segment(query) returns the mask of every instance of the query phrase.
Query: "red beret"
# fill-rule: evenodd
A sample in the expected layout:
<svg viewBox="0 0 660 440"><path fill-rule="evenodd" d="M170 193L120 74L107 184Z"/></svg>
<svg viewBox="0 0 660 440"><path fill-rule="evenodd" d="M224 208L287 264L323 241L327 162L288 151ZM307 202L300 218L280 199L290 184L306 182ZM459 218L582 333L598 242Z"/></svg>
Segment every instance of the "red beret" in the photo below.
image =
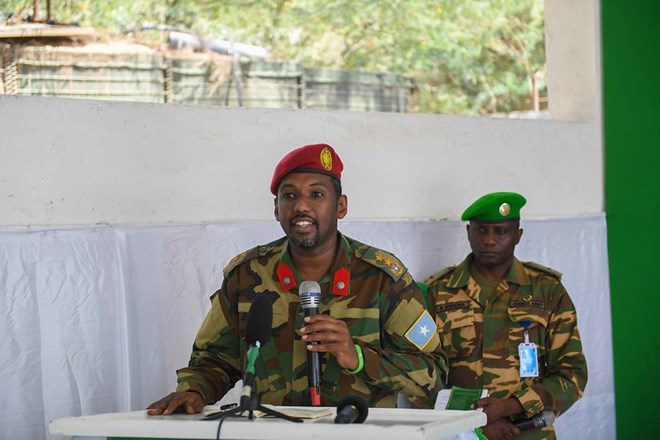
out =
<svg viewBox="0 0 660 440"><path fill-rule="evenodd" d="M293 172L309 172L325 174L341 180L341 173L343 169L343 163L337 154L331 146L327 144L314 144L301 147L290 152L279 162L275 169L270 186L271 193L277 196L277 191L280 183L284 177Z"/></svg>

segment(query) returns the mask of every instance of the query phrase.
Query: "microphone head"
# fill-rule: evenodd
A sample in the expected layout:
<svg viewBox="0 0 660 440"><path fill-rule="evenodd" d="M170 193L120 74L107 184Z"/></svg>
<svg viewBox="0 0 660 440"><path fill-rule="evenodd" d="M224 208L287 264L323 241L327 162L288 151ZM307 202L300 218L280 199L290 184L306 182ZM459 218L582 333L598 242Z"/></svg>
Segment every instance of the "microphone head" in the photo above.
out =
<svg viewBox="0 0 660 440"><path fill-rule="evenodd" d="M267 295L261 294L257 294L249 310L246 321L245 339L247 344L250 345L258 341L263 344L270 339L272 332L272 328L273 308L271 299Z"/></svg>
<svg viewBox="0 0 660 440"><path fill-rule="evenodd" d="M303 309L318 308L320 303L321 297L321 289L319 283L315 281L303 281L300 286L299 291L300 302Z"/></svg>
<svg viewBox="0 0 660 440"><path fill-rule="evenodd" d="M364 398L357 396L353 395L349 395L342 398L339 402L337 406L337 414L341 413L346 407L353 407L356 412L357 412L357 416L353 423L363 423L366 419L368 415L369 407L367 402ZM339 423L336 418L334 423Z"/></svg>
<svg viewBox="0 0 660 440"><path fill-rule="evenodd" d="M545 410L541 412L541 417L543 421L543 427L550 426L554 423L555 419L555 415L553 411L549 410Z"/></svg>

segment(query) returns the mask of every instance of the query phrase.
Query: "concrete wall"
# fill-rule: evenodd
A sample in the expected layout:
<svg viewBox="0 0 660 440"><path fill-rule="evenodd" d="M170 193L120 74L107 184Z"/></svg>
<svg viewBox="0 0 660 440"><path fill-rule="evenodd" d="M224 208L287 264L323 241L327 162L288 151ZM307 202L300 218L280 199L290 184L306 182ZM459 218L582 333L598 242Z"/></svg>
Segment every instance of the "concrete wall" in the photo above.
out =
<svg viewBox="0 0 660 440"><path fill-rule="evenodd" d="M498 190L516 190L528 196L527 217L566 216L603 212L602 151L599 125L593 121L555 121L373 113L245 109L94 101L0 95L0 226L43 225L196 223L232 220L271 220L273 203L268 187L276 162L291 149L307 143L328 142L336 148L345 163L344 186L349 198L349 219L455 219L470 202L482 193Z"/></svg>
<svg viewBox="0 0 660 440"><path fill-rule="evenodd" d="M595 120L601 118L602 95L601 90L600 13L600 0L545 0L545 30L548 92L550 114L553 119L570 120Z"/></svg>

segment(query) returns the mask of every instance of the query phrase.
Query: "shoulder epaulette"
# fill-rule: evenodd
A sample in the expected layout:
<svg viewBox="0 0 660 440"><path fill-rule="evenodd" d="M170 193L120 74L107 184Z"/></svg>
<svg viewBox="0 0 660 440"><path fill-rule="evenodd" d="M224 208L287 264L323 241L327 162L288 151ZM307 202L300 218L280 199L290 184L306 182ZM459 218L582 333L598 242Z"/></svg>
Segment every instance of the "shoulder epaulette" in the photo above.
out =
<svg viewBox="0 0 660 440"><path fill-rule="evenodd" d="M366 245L362 245L356 249L355 256L368 263L383 270L385 272L395 281L399 280L407 270L400 260L393 255L380 249Z"/></svg>
<svg viewBox="0 0 660 440"><path fill-rule="evenodd" d="M258 246L243 252L237 255L230 260L228 264L224 267L223 272L225 277L227 277L229 273L239 265L244 262L249 261L253 259L263 255L267 252L269 248L265 246Z"/></svg>
<svg viewBox="0 0 660 440"><path fill-rule="evenodd" d="M433 274L427 278L424 282L426 284L430 284L435 281L442 278L446 275L453 271L456 267L457 266L448 266Z"/></svg>
<svg viewBox="0 0 660 440"><path fill-rule="evenodd" d="M533 269L547 274L561 281L562 273L553 269L539 264L534 262L523 262L524 265Z"/></svg>

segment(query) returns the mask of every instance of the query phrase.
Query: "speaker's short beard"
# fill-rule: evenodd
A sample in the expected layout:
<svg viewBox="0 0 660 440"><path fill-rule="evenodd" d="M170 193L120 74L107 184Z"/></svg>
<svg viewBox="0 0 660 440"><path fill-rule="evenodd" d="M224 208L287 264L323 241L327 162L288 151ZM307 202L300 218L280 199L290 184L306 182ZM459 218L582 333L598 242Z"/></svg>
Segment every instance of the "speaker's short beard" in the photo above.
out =
<svg viewBox="0 0 660 440"><path fill-rule="evenodd" d="M314 247L319 244L320 240L320 235L318 229L313 237L300 239L290 238L293 244L300 248L305 249L309 249Z"/></svg>

